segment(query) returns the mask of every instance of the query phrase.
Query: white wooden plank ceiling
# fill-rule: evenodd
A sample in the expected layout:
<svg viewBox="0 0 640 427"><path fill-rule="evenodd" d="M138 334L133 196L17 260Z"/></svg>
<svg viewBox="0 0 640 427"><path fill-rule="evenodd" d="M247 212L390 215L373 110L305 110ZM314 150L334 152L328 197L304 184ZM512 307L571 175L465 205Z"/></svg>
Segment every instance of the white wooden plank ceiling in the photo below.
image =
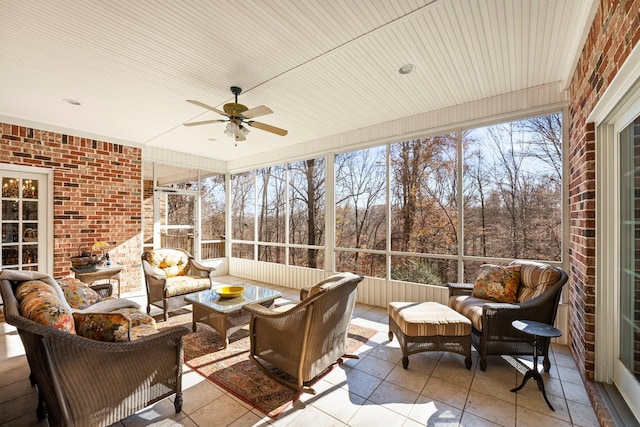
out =
<svg viewBox="0 0 640 427"><path fill-rule="evenodd" d="M69 129L73 133L102 139L177 150L223 160L227 160L300 143L506 93L567 80L571 76L594 0L349 0L245 0L241 1L165 0L60 0L47 2L35 0L0 0L0 117ZM264 103L275 112L257 120L290 130L285 138L255 128L238 147L224 133L225 123L193 127L182 127L183 122L221 118L185 101L193 98L218 108L233 98L228 88L234 84L244 89L238 100L250 108ZM415 64L415 72L400 76L397 68L407 63ZM64 98L81 101L81 107L62 102Z"/></svg>

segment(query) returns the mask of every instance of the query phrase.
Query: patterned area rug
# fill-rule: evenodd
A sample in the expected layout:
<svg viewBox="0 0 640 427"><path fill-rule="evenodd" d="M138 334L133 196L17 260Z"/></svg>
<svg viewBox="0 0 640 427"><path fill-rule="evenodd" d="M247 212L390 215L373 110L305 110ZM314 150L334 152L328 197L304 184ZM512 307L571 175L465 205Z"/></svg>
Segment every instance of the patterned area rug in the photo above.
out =
<svg viewBox="0 0 640 427"><path fill-rule="evenodd" d="M197 332L186 335L183 340L186 364L207 378L274 419L290 406L300 394L270 378L248 358L250 344L248 330L243 329L230 336L230 343L226 349L220 349L222 345L222 338L217 332L205 325L197 324ZM347 352L352 353L377 332L375 330L355 325L350 325L347 344ZM158 322L159 327L180 324L191 327L191 313L172 317L166 322Z"/></svg>

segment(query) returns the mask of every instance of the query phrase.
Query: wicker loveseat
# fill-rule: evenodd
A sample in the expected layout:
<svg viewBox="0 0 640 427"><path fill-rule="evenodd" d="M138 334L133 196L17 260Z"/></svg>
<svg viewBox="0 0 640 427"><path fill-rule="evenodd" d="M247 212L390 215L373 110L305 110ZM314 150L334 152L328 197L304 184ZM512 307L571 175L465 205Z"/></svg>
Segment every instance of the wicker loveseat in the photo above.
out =
<svg viewBox="0 0 640 427"><path fill-rule="evenodd" d="M152 331L155 322L147 322L146 315L132 302L115 298L94 303L82 310L74 309L65 298L65 291L53 278L43 273L9 270L1 270L0 275L0 290L4 304L5 321L17 328L24 347L31 372L30 377L32 384L38 387L39 403L36 410L39 420L47 418L51 426L107 426L131 415L149 405L171 395L175 395L175 412L181 412L182 400L181 384L183 359L182 338L189 330L183 327L173 327ZM141 326L140 333L133 332L134 324ZM113 332L106 332L110 325L115 327ZM90 318L85 327L80 324Z"/></svg>
<svg viewBox="0 0 640 427"><path fill-rule="evenodd" d="M141 256L148 300L147 310L148 314L152 304L163 309L164 320L168 320L168 311L187 305L184 299L185 295L211 288L214 268L205 266L199 263L187 252L180 249L163 248L145 251Z"/></svg>
<svg viewBox="0 0 640 427"><path fill-rule="evenodd" d="M250 323L250 335L251 345L249 357L271 377L289 387L297 390L315 394L315 390L303 384L314 378L340 359L345 353L347 333L356 300L357 285L363 280L362 276L350 273L341 273L332 276L310 288L301 289L301 301L296 304L290 304L274 309L267 308L259 304L251 304L244 307L253 314ZM295 383L286 379L281 375L276 375L267 366L272 365L295 379Z"/></svg>
<svg viewBox="0 0 640 427"><path fill-rule="evenodd" d="M513 291L514 302L497 302L500 298L489 299L485 297L478 297L478 280L475 284L448 284L450 297L448 303L450 307L469 318L472 323L472 342L480 356L479 365L482 371L486 369L488 355L533 355L532 336L515 329L512 325L512 320L533 320L552 325L554 324L563 285L567 282L568 276L562 269L543 263L521 260L514 260L506 267L515 287ZM538 339L539 354L544 356L543 365L546 372L550 369L548 354L550 339ZM490 268L499 266L482 266Z"/></svg>

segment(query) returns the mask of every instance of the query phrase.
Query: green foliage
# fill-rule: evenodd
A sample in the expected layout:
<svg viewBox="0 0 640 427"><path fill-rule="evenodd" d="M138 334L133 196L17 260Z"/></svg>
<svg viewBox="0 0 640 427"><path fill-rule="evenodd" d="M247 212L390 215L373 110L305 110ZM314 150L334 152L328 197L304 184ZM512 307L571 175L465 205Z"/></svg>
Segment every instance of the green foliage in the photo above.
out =
<svg viewBox="0 0 640 427"><path fill-rule="evenodd" d="M404 264L392 267L391 276L392 280L396 280L435 285L441 285L443 282L439 275L433 271L433 267L426 262L421 260L407 259Z"/></svg>

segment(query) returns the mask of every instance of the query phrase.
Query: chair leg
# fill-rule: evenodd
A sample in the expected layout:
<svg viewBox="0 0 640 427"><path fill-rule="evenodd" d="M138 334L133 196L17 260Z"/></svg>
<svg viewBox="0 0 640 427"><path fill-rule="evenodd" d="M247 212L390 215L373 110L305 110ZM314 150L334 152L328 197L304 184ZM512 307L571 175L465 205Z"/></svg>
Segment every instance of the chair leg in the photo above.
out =
<svg viewBox="0 0 640 427"><path fill-rule="evenodd" d="M40 421L47 419L48 415L45 400L41 397L39 397L39 400L38 405L36 411L37 420Z"/></svg>
<svg viewBox="0 0 640 427"><path fill-rule="evenodd" d="M308 386L305 386L301 380L297 378L297 384L286 380L275 374L263 365L253 354L249 354L249 358L268 376L274 380L290 388L300 392L303 392L315 395L316 391L312 388Z"/></svg>
<svg viewBox="0 0 640 427"><path fill-rule="evenodd" d="M481 371L485 371L486 369L487 363L486 356L481 356L479 362L479 364Z"/></svg>
<svg viewBox="0 0 640 427"><path fill-rule="evenodd" d="M175 411L176 413L180 413L182 409L183 401L183 399L182 392L178 391L180 392L177 392L175 397L174 404Z"/></svg>

